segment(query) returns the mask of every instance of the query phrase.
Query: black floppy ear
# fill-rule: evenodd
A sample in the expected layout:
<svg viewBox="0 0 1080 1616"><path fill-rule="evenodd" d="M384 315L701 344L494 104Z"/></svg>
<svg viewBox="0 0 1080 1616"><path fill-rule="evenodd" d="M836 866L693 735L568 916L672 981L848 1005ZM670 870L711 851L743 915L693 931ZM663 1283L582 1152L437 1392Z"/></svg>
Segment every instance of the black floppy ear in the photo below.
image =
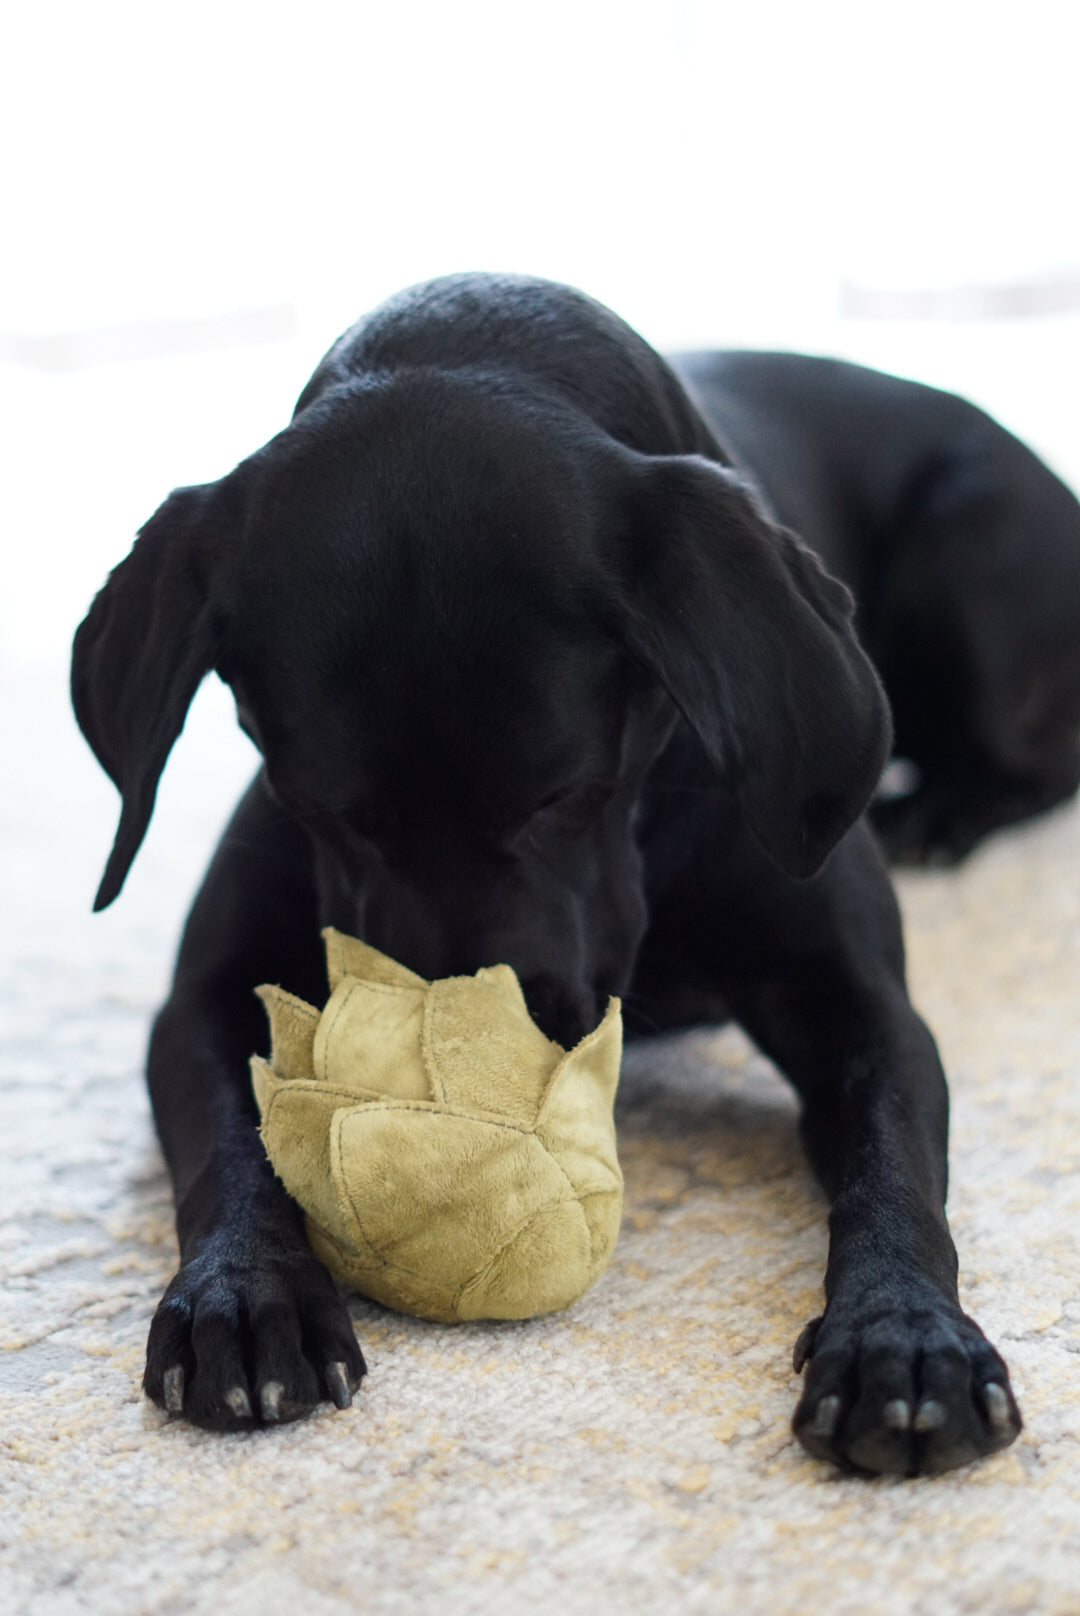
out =
<svg viewBox="0 0 1080 1616"><path fill-rule="evenodd" d="M853 597L794 535L771 522L753 495L731 470L696 456L639 460L634 469L629 534L622 542L623 635L632 652L656 673L737 793L747 824L762 847L783 871L803 879L815 873L870 799L889 751L891 728L884 692L852 629Z"/></svg>
<svg viewBox="0 0 1080 1616"><path fill-rule="evenodd" d="M153 809L159 777L200 682L213 665L221 611L219 586L222 570L243 515L236 473L221 482L174 491L140 531L131 553L111 573L74 637L71 682L72 699L78 723L103 767L122 793L119 829L93 906L98 912L117 897L146 831Z"/></svg>

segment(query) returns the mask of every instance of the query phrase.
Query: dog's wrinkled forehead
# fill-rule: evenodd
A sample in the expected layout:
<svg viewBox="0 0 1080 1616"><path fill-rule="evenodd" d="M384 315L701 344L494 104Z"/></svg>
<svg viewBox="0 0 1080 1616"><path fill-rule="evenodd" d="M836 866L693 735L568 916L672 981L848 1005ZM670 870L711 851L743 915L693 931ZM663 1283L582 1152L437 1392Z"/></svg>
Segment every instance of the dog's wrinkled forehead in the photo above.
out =
<svg viewBox="0 0 1080 1616"><path fill-rule="evenodd" d="M612 709L603 698L618 675L618 652L590 621L592 496L570 455L562 454L516 410L503 412L456 398L408 410L397 396L351 401L316 432L290 434L278 455L269 454L253 493L222 666L273 773L310 782L329 798L347 802L371 777L427 769L444 784L455 772L469 777L483 793L486 773L550 776L561 748L570 756L582 741L568 731L567 714Z"/></svg>

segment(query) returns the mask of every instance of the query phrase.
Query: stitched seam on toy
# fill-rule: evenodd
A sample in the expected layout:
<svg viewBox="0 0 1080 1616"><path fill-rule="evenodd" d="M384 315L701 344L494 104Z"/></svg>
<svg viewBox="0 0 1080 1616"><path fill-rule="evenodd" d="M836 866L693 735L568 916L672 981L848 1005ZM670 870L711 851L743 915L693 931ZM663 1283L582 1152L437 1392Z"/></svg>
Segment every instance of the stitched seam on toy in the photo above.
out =
<svg viewBox="0 0 1080 1616"><path fill-rule="evenodd" d="M325 1227L310 1213L305 1213L306 1222L340 1255L342 1262L354 1262L375 1272L386 1265L385 1260L378 1260L379 1254L375 1252L376 1262L364 1265L363 1254L352 1250L336 1235Z"/></svg>
<svg viewBox="0 0 1080 1616"><path fill-rule="evenodd" d="M330 1085L319 1079L280 1079L274 1075L277 1085L267 1106L266 1119L277 1100L289 1093L303 1092L321 1096L326 1095L344 1100L348 1109L391 1112L410 1111L422 1114L448 1116L494 1128L499 1128L529 1136L534 1135L536 1131L533 1125L520 1123L489 1113L461 1111L448 1104L429 1101L386 1099L380 1098L374 1090L362 1092ZM550 1147L543 1145L550 1155Z"/></svg>
<svg viewBox="0 0 1080 1616"><path fill-rule="evenodd" d="M330 1046L334 1031L341 1014L347 1006L358 984L353 983L340 1001L331 1019L327 1024L325 1039L323 1040L322 1059L316 1072L325 1082L327 1074L326 1069L330 1053Z"/></svg>
<svg viewBox="0 0 1080 1616"><path fill-rule="evenodd" d="M575 1186L556 1150L541 1131L539 1125L533 1130L541 1145L557 1166L570 1187L572 1194L577 1198L583 1194L589 1195L605 1191L589 1188L582 1191ZM623 1183L623 1176L616 1157L616 1169L613 1175L621 1190ZM611 1172L610 1168L604 1167L606 1171ZM594 1158L598 1154L593 1152Z"/></svg>
<svg viewBox="0 0 1080 1616"><path fill-rule="evenodd" d="M351 981L347 991L342 997L326 1025L323 1043L323 1060L317 1069L324 1081L328 1081L326 1068L331 1052L330 1047L338 1021L350 1003L352 998L358 991L387 993L394 996L418 990L389 984L367 982L345 976L342 981Z"/></svg>
<svg viewBox="0 0 1080 1616"><path fill-rule="evenodd" d="M618 1194L621 1203L622 1198L622 1187L621 1182L617 1187L604 1189L592 1189L581 1192L578 1197L578 1204L581 1205L586 1200L595 1198L600 1195L607 1195ZM587 1218L585 1218L586 1225L589 1235L592 1259L595 1263L597 1257L597 1245L598 1233L592 1229ZM616 1234L616 1242L618 1235L618 1228ZM621 1220L621 1206L620 1208L620 1222Z"/></svg>
<svg viewBox="0 0 1080 1616"><path fill-rule="evenodd" d="M523 1231L540 1216L567 1204L578 1205L577 1196L573 1193L534 1210L526 1216L483 1266L461 1284L451 1298L451 1306L456 1309L464 1292L471 1286L476 1285L485 1278L502 1255L514 1242Z"/></svg>
<svg viewBox="0 0 1080 1616"><path fill-rule="evenodd" d="M600 1041L602 1035L607 1031L610 1008L610 1000L608 1009L597 1027L569 1051L565 1052L549 1079L537 1116L537 1128L542 1127L550 1107L554 1107L556 1091L562 1088L562 1081L572 1062L576 1065L581 1054Z"/></svg>
<svg viewBox="0 0 1080 1616"><path fill-rule="evenodd" d="M460 980L455 978L437 979L432 983L425 1003L422 1030L422 1051L426 1076L433 1093L445 1104L451 1104L447 1090L441 1074L437 1052L437 1044L434 1036L433 1025L438 996L446 983ZM519 1131L531 1133L535 1131L536 1121L527 1124L505 1123Z"/></svg>
<svg viewBox="0 0 1080 1616"><path fill-rule="evenodd" d="M329 1147L331 1162L331 1176L340 1186L345 1183L342 1165L340 1139L344 1108L338 1108L331 1120ZM271 1096L258 1131L271 1166L280 1182L285 1182L272 1157L267 1139L272 1114L277 1101L284 1093L279 1087ZM386 1267L388 1259L368 1236L357 1208L350 1193L346 1192L346 1197L366 1247L376 1260L374 1266ZM328 1091L325 1086L306 1080L291 1086L294 1090L302 1086L309 1092L315 1090L321 1093L340 1093L344 1099L356 1099L346 1091ZM348 1251L329 1231L322 1230L336 1245ZM323 1226L308 1212L304 1212L321 1230Z"/></svg>
<svg viewBox="0 0 1080 1616"><path fill-rule="evenodd" d="M336 1161L339 1182L344 1187L344 1194L362 1232L369 1249L379 1257L383 1266L387 1265L390 1259L383 1249L367 1234L352 1192L346 1185L346 1179L341 1167L341 1155L340 1136L342 1123L338 1120L342 1113L335 1113L332 1125L331 1140L332 1164ZM405 1110L424 1112L429 1114L456 1115L460 1113L440 1111L429 1103L415 1102L401 1102L403 1103L375 1104L366 1106L365 1111L382 1110L391 1112ZM525 1134L532 1134L532 1128L521 1127L511 1122L503 1123L469 1115L464 1120L481 1123L486 1126L500 1128ZM570 1188L570 1194L555 1204L560 1205L567 1200L576 1200L577 1196L561 1165L557 1163ZM416 1278L420 1277L418 1272L407 1267L396 1257L395 1266L402 1272ZM519 1227L505 1244L509 1244L520 1231ZM520 1227L524 1227L536 1215L535 1211ZM500 1251L506 1248L501 1246Z"/></svg>
<svg viewBox="0 0 1080 1616"><path fill-rule="evenodd" d="M621 1193L622 1185L613 1178L611 1182L603 1183L598 1180L590 1181L582 1189L571 1186L575 1200L587 1199L599 1194L606 1194Z"/></svg>
<svg viewBox="0 0 1080 1616"><path fill-rule="evenodd" d="M536 1136L558 1168L570 1189L572 1199L579 1205L584 1198L591 1198L598 1194L615 1193L610 1185L606 1188L590 1187L580 1191L575 1187L564 1165L541 1135L538 1132ZM585 1224L590 1246L590 1252L595 1255L592 1232L586 1218ZM620 1178L617 1186L618 1192L621 1196L623 1187L620 1174Z"/></svg>
<svg viewBox="0 0 1080 1616"><path fill-rule="evenodd" d="M576 1201L578 1197L578 1191L562 1162L541 1134L537 1131L536 1136L543 1147L560 1172L568 1187L571 1197Z"/></svg>
<svg viewBox="0 0 1080 1616"><path fill-rule="evenodd" d="M399 983L385 982L377 979L353 978L354 982L365 990L393 995L410 994L417 994L425 991L424 986L420 984Z"/></svg>
<svg viewBox="0 0 1080 1616"><path fill-rule="evenodd" d="M365 1112L384 1110L389 1112L408 1111L449 1117L494 1128L498 1128L530 1136L536 1133L532 1124L522 1124L490 1114L459 1110L447 1103L441 1104L429 1101L409 1100L362 1100L353 1096L356 1108L363 1108Z"/></svg>
<svg viewBox="0 0 1080 1616"><path fill-rule="evenodd" d="M293 1094L301 1093L341 1100L353 1108L368 1105L377 1105L381 1103L377 1091L371 1090L362 1092L327 1084L318 1079L277 1079L277 1085L270 1097L265 1115L267 1120L278 1099Z"/></svg>
<svg viewBox="0 0 1080 1616"><path fill-rule="evenodd" d="M345 1187L344 1193L368 1248L378 1260L378 1266L387 1267L390 1263L390 1256L367 1233L351 1190ZM415 1279L421 1278L419 1272L408 1267L398 1257L393 1264L398 1271ZM340 1167L340 1127L333 1143L337 1143L338 1151L337 1159ZM339 1183L345 1185L344 1176L339 1172Z"/></svg>
<svg viewBox="0 0 1080 1616"><path fill-rule="evenodd" d="M378 1266L387 1266L389 1259L379 1246L369 1237L351 1191L348 1187L343 1168L341 1144L341 1137L344 1115L341 1110L334 1114L331 1124L330 1142L331 1172L338 1186L344 1190L344 1198L351 1209L362 1238L368 1249L378 1259Z"/></svg>
<svg viewBox="0 0 1080 1616"><path fill-rule="evenodd" d="M422 1050L425 1073L432 1093L437 1100L447 1103L447 1091L440 1072L435 1050L433 1031L433 1023L436 1005L441 986L440 982L436 981L431 986L425 1000L422 1024Z"/></svg>

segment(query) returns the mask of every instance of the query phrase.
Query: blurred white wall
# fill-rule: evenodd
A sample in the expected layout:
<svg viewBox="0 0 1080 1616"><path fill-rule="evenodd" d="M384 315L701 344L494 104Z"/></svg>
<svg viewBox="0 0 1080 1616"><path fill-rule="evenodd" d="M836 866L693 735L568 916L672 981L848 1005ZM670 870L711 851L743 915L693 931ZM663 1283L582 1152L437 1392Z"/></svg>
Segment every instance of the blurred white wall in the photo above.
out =
<svg viewBox="0 0 1080 1616"><path fill-rule="evenodd" d="M548 0L543 4L485 0L307 1L191 0L182 7L42 0L8 15L0 74L0 405L1 657L17 661L58 656L96 585L170 486L218 475L283 424L306 375L339 329L397 287L450 269L509 268L571 280L609 303L659 345L765 345L838 352L954 387L981 400L1080 481L1080 414L1073 383L1080 357L1080 316L1068 290L1080 276L1074 0L1031 0L1021 9L991 0L914 0L900 9L853 0ZM980 319L978 297L946 300L947 318L851 318L852 309L882 310L878 294L1034 287L1026 318ZM1038 313L1043 286L1058 287L1054 313Z"/></svg>

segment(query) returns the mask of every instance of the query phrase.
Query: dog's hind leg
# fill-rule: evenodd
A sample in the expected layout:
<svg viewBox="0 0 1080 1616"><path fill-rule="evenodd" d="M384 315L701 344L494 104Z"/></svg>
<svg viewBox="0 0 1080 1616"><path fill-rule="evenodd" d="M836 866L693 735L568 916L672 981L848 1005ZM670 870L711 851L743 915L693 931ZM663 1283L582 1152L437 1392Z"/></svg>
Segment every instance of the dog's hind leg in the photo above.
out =
<svg viewBox="0 0 1080 1616"><path fill-rule="evenodd" d="M890 856L901 862L956 862L991 831L1042 812L1072 796L1080 782L1080 507L1069 491L1021 445L1004 434L991 453L975 452L934 468L916 492L889 547L890 558L865 610L865 641L880 670L893 707L897 753L917 765L913 790L875 803L871 819Z"/></svg>
<svg viewBox="0 0 1080 1616"><path fill-rule="evenodd" d="M144 1383L148 1395L162 1407L208 1427L235 1429L297 1417L326 1397L345 1407L365 1369L344 1302L308 1245L301 1214L273 1173L261 1143L248 1059L266 1044L265 1017L253 991L260 982L275 982L311 999L324 996L311 853L303 833L273 802L258 777L227 829L187 922L170 998L156 1020L149 1050L148 1075L155 1121L175 1188L180 1265L155 1314L149 1336Z"/></svg>

